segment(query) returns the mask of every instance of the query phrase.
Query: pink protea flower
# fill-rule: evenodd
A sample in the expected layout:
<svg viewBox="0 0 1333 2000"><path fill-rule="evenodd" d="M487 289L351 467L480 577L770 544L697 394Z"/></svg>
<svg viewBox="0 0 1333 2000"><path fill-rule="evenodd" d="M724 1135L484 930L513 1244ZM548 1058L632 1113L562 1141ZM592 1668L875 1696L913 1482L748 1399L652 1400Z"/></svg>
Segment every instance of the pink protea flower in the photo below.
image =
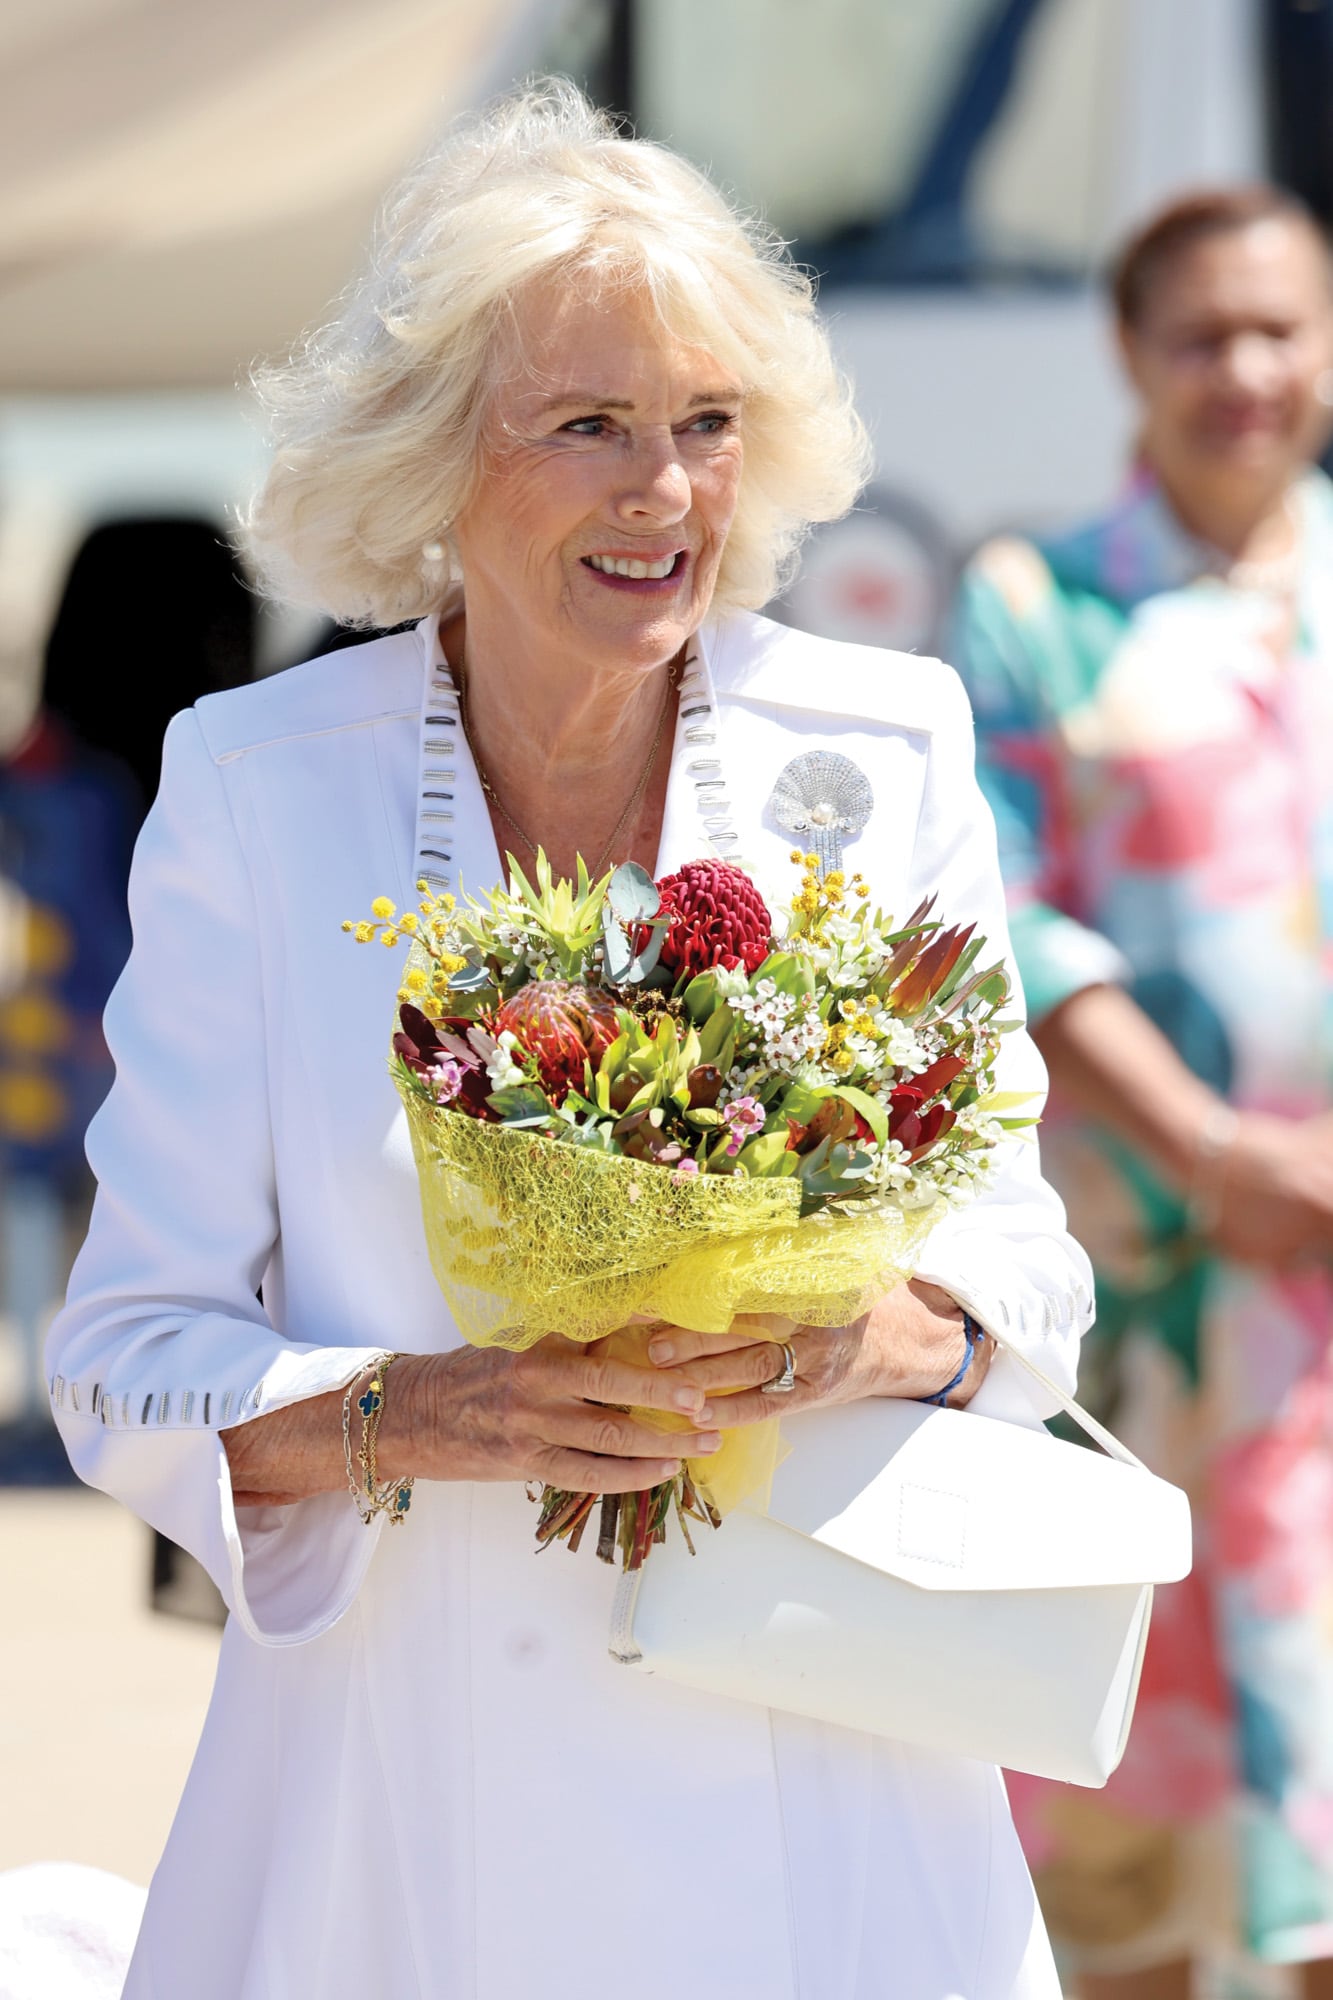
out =
<svg viewBox="0 0 1333 2000"><path fill-rule="evenodd" d="M672 920L663 942L661 961L668 969L692 975L716 967L754 972L771 951L772 918L753 882L744 870L730 863L705 859L689 863L657 883L664 914Z"/></svg>
<svg viewBox="0 0 1333 2000"><path fill-rule="evenodd" d="M615 1006L609 997L574 981L540 980L523 987L496 1011L493 1028L497 1036L510 1030L521 1048L536 1061L541 1083L557 1105L571 1089L582 1090L586 1062L595 1067L620 1031Z"/></svg>

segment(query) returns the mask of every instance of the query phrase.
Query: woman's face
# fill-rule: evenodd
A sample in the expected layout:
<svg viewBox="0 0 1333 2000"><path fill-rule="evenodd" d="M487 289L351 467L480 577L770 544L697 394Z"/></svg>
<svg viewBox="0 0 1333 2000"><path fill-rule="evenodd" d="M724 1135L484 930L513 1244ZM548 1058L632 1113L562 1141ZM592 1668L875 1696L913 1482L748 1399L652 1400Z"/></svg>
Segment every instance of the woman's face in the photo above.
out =
<svg viewBox="0 0 1333 2000"><path fill-rule="evenodd" d="M1145 406L1144 446L1150 460L1166 478L1188 483L1203 478L1278 486L1320 453L1330 415L1319 399L1320 378L1333 366L1333 305L1327 256L1311 231L1296 221L1272 218L1205 236L1153 280L1140 323L1120 334L1126 363Z"/></svg>
<svg viewBox="0 0 1333 2000"><path fill-rule="evenodd" d="M566 286L536 286L520 303L514 364L494 391L484 426L478 488L454 530L463 569L469 636L484 631L490 641L575 654L594 669L647 669L673 658L707 613L736 502L742 464L742 384L728 368L669 334L646 299L632 292L593 305Z"/></svg>

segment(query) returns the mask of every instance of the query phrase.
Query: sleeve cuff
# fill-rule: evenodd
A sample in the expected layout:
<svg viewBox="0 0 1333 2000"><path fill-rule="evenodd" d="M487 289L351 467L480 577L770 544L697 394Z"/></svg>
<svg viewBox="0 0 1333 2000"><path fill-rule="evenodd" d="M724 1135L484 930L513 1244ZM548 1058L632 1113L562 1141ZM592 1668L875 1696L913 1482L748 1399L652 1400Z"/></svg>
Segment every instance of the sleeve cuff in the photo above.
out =
<svg viewBox="0 0 1333 2000"><path fill-rule="evenodd" d="M1017 907L1010 916L1011 940L1022 980L1030 1024L1038 1022L1075 993L1093 985L1128 983L1133 970L1122 952L1104 936L1042 903Z"/></svg>
<svg viewBox="0 0 1333 2000"><path fill-rule="evenodd" d="M379 1538L380 1520L364 1525L346 1489L317 1495L289 1506L236 1508L228 1458L217 1426L160 1423L149 1414L142 1423L115 1421L110 1406L76 1415L67 1402L55 1414L75 1471L88 1483L112 1495L197 1558L212 1577L231 1612L256 1644L276 1647L302 1644L330 1629L344 1615L358 1592ZM374 1349L288 1349L272 1360L262 1382L237 1402L243 1422L311 1396L343 1388L385 1351Z"/></svg>

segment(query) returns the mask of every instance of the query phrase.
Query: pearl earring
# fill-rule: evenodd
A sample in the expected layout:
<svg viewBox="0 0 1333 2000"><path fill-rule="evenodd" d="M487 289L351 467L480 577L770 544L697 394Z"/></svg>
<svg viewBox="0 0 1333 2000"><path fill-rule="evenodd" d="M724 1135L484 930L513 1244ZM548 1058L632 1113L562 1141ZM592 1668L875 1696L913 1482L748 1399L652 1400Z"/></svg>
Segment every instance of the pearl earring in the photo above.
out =
<svg viewBox="0 0 1333 2000"><path fill-rule="evenodd" d="M440 541L434 540L424 544L422 548L422 556L428 563L439 563L443 561L445 556L444 544Z"/></svg>

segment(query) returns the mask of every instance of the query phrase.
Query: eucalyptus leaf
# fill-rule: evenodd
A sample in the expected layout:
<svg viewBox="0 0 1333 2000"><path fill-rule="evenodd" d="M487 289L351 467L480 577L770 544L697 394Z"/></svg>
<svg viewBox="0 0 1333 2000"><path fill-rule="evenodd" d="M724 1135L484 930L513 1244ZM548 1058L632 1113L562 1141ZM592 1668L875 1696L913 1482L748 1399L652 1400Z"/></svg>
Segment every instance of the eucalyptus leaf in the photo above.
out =
<svg viewBox="0 0 1333 2000"><path fill-rule="evenodd" d="M553 1109L545 1094L534 1086L514 1085L494 1091L487 1100L490 1108L497 1112L503 1123L540 1119L545 1120L553 1116Z"/></svg>
<svg viewBox="0 0 1333 2000"><path fill-rule="evenodd" d="M603 906L601 919L604 943L604 965L607 978L614 984L623 984L634 960L633 944L608 900Z"/></svg>
<svg viewBox="0 0 1333 2000"><path fill-rule="evenodd" d="M651 876L638 863L628 862L617 867L611 875L607 890L607 903L621 922L627 925L645 922L657 916L661 906L661 897Z"/></svg>
<svg viewBox="0 0 1333 2000"><path fill-rule="evenodd" d="M492 984L492 976L485 964L477 954L469 954L464 967L450 975L449 990L455 992L471 992Z"/></svg>

